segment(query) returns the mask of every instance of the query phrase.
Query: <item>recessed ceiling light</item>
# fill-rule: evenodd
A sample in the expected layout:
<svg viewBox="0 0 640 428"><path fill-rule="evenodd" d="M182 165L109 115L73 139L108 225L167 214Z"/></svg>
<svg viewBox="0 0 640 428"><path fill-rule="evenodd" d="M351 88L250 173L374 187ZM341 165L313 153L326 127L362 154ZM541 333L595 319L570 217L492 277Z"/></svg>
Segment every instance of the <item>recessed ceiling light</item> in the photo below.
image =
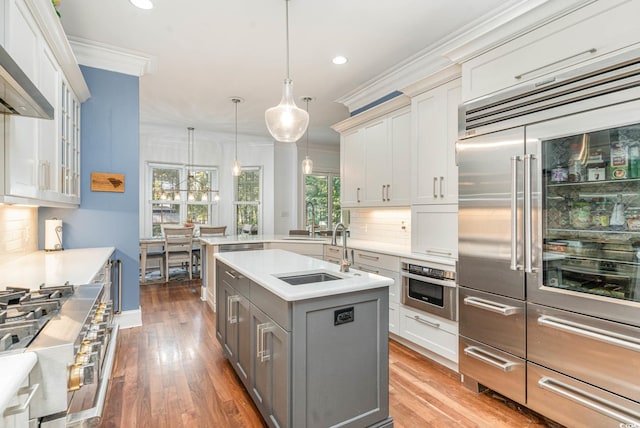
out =
<svg viewBox="0 0 640 428"><path fill-rule="evenodd" d="M337 56L333 58L332 62L337 65L341 65L346 63L348 61L346 57L342 56Z"/></svg>
<svg viewBox="0 0 640 428"><path fill-rule="evenodd" d="M130 0L131 3L135 6L141 9L148 10L153 8L153 3L149 0Z"/></svg>

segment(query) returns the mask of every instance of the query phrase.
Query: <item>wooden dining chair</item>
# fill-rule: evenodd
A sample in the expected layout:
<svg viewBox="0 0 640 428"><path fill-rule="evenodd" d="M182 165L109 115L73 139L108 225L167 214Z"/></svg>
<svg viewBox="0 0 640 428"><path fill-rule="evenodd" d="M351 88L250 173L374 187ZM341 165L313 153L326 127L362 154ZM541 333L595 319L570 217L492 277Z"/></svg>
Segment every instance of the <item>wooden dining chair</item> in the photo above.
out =
<svg viewBox="0 0 640 428"><path fill-rule="evenodd" d="M166 278L165 282L169 281L169 266L177 264L186 265L188 269L189 280L192 280L192 271L191 267L192 259L193 235L194 231L194 227L173 227L171 228L164 228L165 246L165 268Z"/></svg>
<svg viewBox="0 0 640 428"><path fill-rule="evenodd" d="M214 226L202 225L199 227L200 235L201 236L224 236L226 233L227 226Z"/></svg>
<svg viewBox="0 0 640 428"><path fill-rule="evenodd" d="M225 236L226 232L227 226L219 226L203 225L199 225L199 237L218 236ZM193 260L193 264L197 271L200 269L200 264L201 252L200 247L192 249Z"/></svg>

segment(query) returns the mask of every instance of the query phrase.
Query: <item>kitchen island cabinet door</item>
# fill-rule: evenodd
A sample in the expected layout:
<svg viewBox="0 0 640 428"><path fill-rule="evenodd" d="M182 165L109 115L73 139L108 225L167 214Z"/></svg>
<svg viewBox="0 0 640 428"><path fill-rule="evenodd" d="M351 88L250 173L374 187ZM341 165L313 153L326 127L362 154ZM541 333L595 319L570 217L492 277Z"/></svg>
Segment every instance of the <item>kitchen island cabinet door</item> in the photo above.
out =
<svg viewBox="0 0 640 428"><path fill-rule="evenodd" d="M251 307L251 330L252 338L251 343L252 351L251 355L252 369L251 385L250 392L261 413L269 426L282 428L290 426L289 398L290 394L290 380L289 376L290 370L290 351L289 334L255 306Z"/></svg>

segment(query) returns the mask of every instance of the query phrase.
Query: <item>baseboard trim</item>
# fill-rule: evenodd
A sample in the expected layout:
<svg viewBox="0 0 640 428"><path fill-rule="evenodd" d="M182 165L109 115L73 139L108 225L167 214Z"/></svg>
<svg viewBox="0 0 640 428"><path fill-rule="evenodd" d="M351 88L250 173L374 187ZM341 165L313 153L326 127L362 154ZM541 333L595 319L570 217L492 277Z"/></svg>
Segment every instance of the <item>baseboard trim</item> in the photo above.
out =
<svg viewBox="0 0 640 428"><path fill-rule="evenodd" d="M142 326L141 307L135 310L125 311L118 314L114 315L114 322L118 324L120 329L124 329Z"/></svg>

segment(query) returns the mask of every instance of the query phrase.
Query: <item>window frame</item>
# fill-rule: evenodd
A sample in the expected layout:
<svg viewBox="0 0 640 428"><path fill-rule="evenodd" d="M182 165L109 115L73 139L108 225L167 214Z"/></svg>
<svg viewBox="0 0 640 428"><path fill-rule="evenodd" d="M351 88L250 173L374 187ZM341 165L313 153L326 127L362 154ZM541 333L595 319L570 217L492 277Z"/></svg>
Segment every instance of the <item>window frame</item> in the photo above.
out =
<svg viewBox="0 0 640 428"><path fill-rule="evenodd" d="M233 213L233 223L237 233L241 235L242 225L238 225L238 205L246 205L250 206L253 205L257 206L258 232L260 235L263 231L263 209L262 211L264 194L264 170L262 166L242 166L241 174L250 171L258 171L259 175L259 182L258 201L238 201L238 176L233 176L233 204L234 208Z"/></svg>
<svg viewBox="0 0 640 428"><path fill-rule="evenodd" d="M320 176L327 177L327 193L328 191L327 200L329 205L327 208L327 230L333 230L336 223L333 222L333 216L335 211L333 193L333 180L336 178L341 179L340 172L330 171L315 170L310 174L302 174L302 183L301 188L302 192L301 203L301 223L300 228L307 228L307 220L306 203L307 199L306 182L306 176ZM341 218L342 207L340 204L339 209Z"/></svg>
<svg viewBox="0 0 640 428"><path fill-rule="evenodd" d="M189 201L186 189L180 191L180 200L170 200L162 199L156 200L152 199L153 195L154 173L154 169L171 169L179 171L179 188L186 187L189 171L207 171L209 174L209 184L212 190L218 190L219 176L219 168L215 166L188 165L164 162L147 162L147 180L145 188L146 196L146 207L148 211L145 222L145 228L149 234L153 235L154 226L153 219L153 211L154 205L161 204L172 204L179 205L179 219L177 224L184 224L187 221L188 209L190 205L207 205L207 224L217 224L219 220L219 203L211 194L206 202L200 201ZM177 223L159 223L162 224L175 224Z"/></svg>

